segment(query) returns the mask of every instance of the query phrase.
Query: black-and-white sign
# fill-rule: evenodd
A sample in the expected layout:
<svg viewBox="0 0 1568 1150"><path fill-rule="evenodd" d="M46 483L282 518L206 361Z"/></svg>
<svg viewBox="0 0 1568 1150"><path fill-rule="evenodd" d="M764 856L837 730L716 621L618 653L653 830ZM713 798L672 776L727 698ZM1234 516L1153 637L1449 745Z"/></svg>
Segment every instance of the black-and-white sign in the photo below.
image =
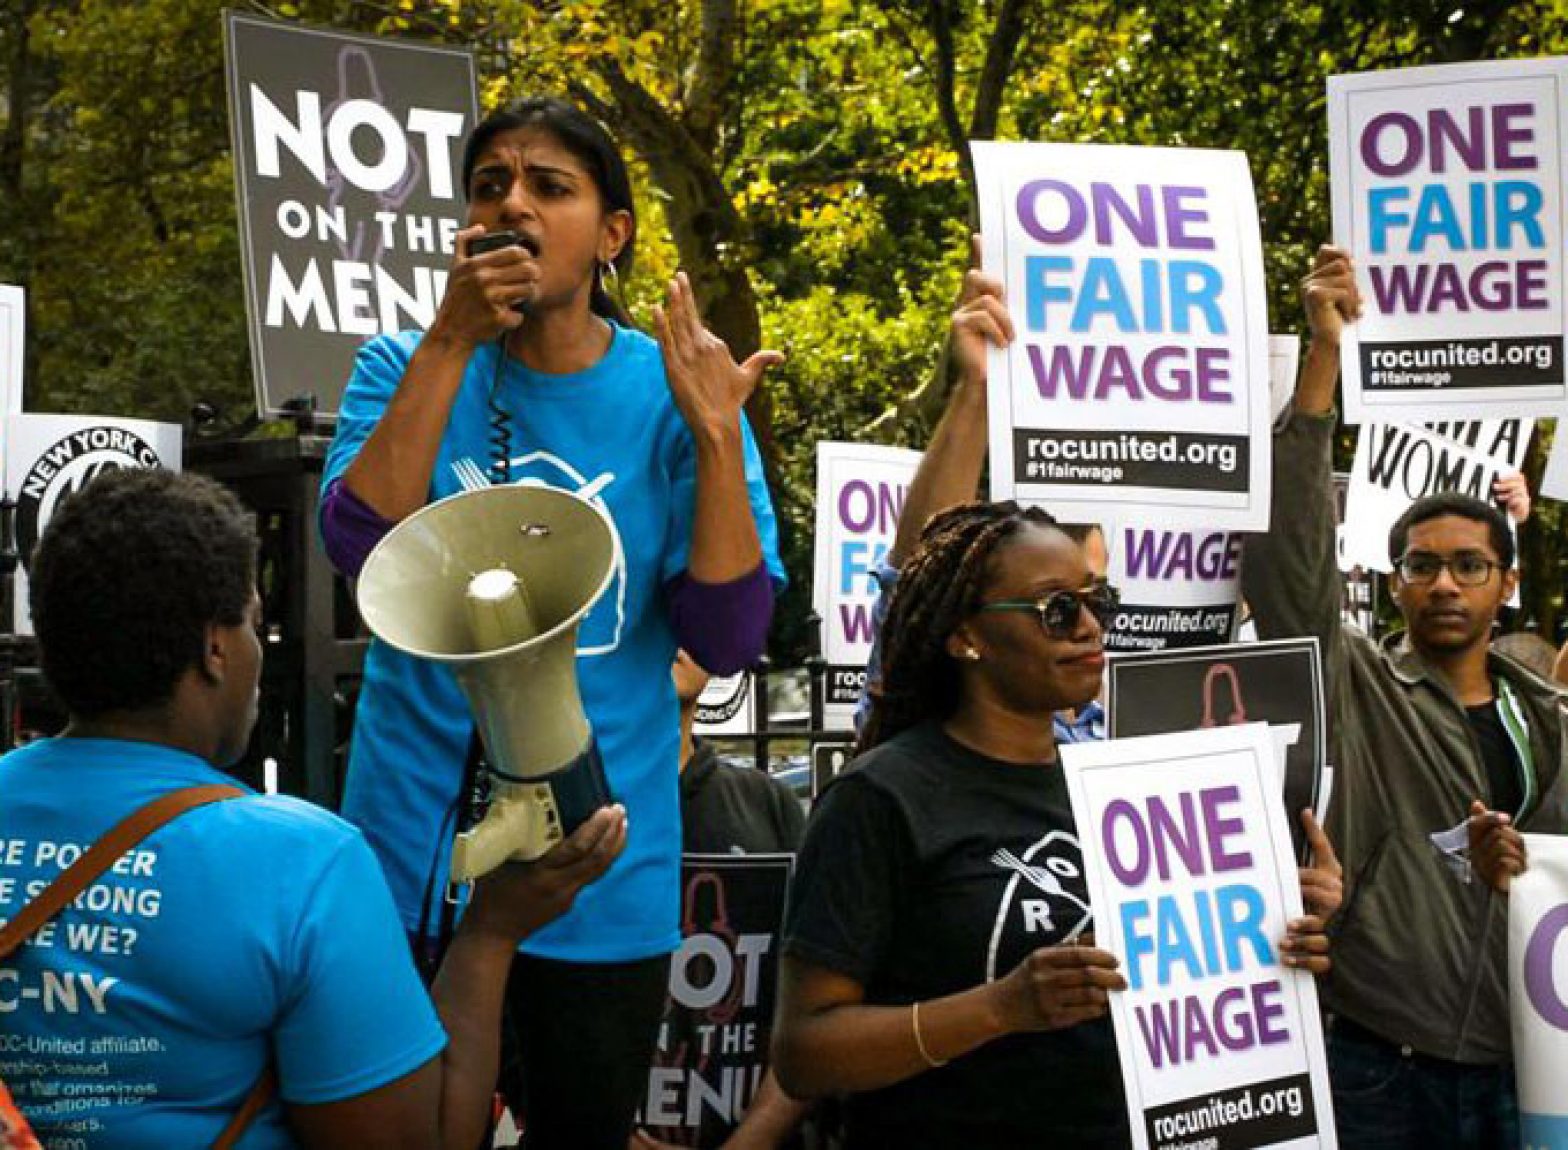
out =
<svg viewBox="0 0 1568 1150"><path fill-rule="evenodd" d="M465 211L460 180L462 143L478 119L473 57L455 48L349 35L228 12L225 25L230 112L254 374L261 414L277 414L295 395L314 395L319 413L335 414L357 348L369 336L427 325L434 318Z"/></svg>

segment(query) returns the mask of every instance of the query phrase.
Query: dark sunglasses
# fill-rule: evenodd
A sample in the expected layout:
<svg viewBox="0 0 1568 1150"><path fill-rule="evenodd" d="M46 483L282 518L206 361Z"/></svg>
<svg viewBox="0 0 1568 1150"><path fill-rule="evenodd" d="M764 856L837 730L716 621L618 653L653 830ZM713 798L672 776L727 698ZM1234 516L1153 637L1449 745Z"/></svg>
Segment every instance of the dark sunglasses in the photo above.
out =
<svg viewBox="0 0 1568 1150"><path fill-rule="evenodd" d="M1102 630L1107 629L1120 603L1120 592L1107 582L1097 582L1087 587L1075 590L1057 590L1038 600L1004 600L983 604L976 609L979 613L1025 611L1037 614L1044 632L1054 639L1069 639L1075 633L1082 610L1086 610L1096 619Z"/></svg>

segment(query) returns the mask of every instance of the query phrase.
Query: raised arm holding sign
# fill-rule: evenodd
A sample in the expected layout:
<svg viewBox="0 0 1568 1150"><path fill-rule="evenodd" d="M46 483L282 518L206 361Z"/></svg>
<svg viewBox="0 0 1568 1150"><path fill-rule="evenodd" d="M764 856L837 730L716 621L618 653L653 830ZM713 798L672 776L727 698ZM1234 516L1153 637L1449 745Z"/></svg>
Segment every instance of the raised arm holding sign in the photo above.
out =
<svg viewBox="0 0 1568 1150"><path fill-rule="evenodd" d="M1337 769L1327 828L1343 860L1346 906L1335 927L1335 977L1323 990L1335 1020L1327 1049L1340 1131L1346 1145L1438 1146L1463 1135L1485 1145L1517 1145L1502 932L1491 927L1494 897L1484 884L1461 882L1453 857L1473 801L1478 798L1522 829L1561 834L1568 829L1568 779L1562 712L1555 691L1513 662L1488 651L1492 623L1514 587L1513 541L1504 512L1491 503L1452 493L1422 498L1405 510L1389 535L1390 589L1407 627L1379 644L1340 621L1330 457L1339 346L1361 306L1347 253L1325 247L1302 290L1313 335L1290 417L1276 433L1274 492L1281 504L1269 534L1248 536L1242 578L1262 638L1315 635L1323 656L1328 711L1329 759Z"/></svg>

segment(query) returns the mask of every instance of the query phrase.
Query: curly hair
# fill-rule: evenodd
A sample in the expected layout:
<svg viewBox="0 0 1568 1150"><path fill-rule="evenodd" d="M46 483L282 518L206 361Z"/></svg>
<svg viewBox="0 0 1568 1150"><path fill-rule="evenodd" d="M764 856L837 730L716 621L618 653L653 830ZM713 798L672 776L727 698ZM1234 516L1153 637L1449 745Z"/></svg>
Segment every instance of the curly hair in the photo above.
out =
<svg viewBox="0 0 1568 1150"><path fill-rule="evenodd" d="M872 709L855 750L861 754L922 721L949 716L958 703L960 683L956 664L946 651L946 641L954 629L980 605L989 559L1002 543L1029 525L1059 527L1045 510L1008 503L970 502L933 516L921 533L919 544L900 572L882 631L882 675L880 685L871 688Z"/></svg>
<svg viewBox="0 0 1568 1150"><path fill-rule="evenodd" d="M258 543L253 518L227 489L205 477L159 470L119 469L104 472L59 505L34 551L29 571L31 608L45 679L72 715L87 717L166 704L183 674L202 660L207 626L242 624L254 589Z"/></svg>

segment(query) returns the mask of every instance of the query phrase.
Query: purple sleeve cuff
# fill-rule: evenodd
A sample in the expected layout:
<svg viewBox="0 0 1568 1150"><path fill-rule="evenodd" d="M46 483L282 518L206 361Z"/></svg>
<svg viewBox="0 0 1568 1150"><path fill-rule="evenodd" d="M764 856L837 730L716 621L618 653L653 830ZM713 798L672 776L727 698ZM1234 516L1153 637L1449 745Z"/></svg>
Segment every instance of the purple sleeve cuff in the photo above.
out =
<svg viewBox="0 0 1568 1150"><path fill-rule="evenodd" d="M393 526L392 522L383 517L361 499L339 478L329 484L322 498L319 511L321 534L326 552L335 569L345 576L352 578L358 575L372 549Z"/></svg>
<svg viewBox="0 0 1568 1150"><path fill-rule="evenodd" d="M773 588L765 563L760 563L751 573L726 583L701 583L683 571L665 584L672 626L679 644L701 666L715 675L730 675L746 669L762 654L773 610Z"/></svg>

